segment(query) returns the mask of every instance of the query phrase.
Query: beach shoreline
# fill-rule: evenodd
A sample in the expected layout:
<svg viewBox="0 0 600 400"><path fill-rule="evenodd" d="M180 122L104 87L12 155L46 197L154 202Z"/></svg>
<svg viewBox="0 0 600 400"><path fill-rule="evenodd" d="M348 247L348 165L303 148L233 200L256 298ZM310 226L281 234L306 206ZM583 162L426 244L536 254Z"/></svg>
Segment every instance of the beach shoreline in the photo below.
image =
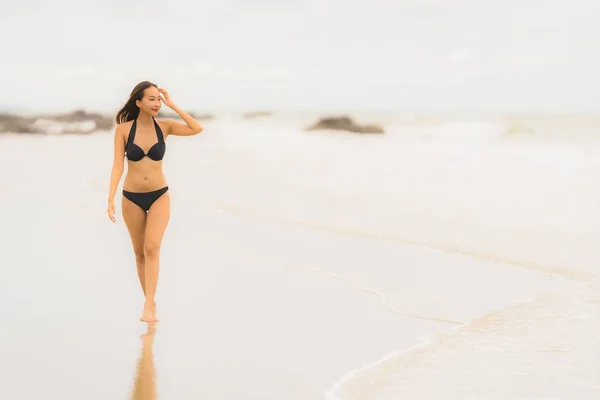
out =
<svg viewBox="0 0 600 400"><path fill-rule="evenodd" d="M336 383L326 394L326 400L390 399L409 395L418 398L458 398L464 396L486 399L549 397L565 398L595 399L600 391L600 381L593 371L600 349L596 340L598 330L592 320L600 315L599 281L565 280L553 289L537 291L533 299L482 315L467 324L428 336L418 345L391 353L377 361L349 373ZM528 385L521 380L524 376L541 384L537 386ZM487 361L485 369L476 369Z"/></svg>
<svg viewBox="0 0 600 400"><path fill-rule="evenodd" d="M461 370L486 375L486 370L473 370L480 360L461 336L480 344L481 355L494 355L495 349L506 350L488 370L497 372L514 362L512 343L519 343L533 367L543 359L530 336L542 338L548 349L560 342L564 361L589 360L560 335L548 337L548 325L563 333L568 323L595 332L585 321L598 311L587 288L563 296L565 285L598 277L593 239L597 230L595 178L597 148L575 142L569 146L494 137L487 132L473 140L481 126L465 137L417 129L409 138L404 127L390 129L385 138L316 134L255 120L235 123L210 121L205 134L193 139L170 138L165 166L171 192L172 213L161 252L161 272L157 297L160 316L154 348L159 398L207 397L228 400L243 398L310 400L338 394L344 400L369 390L373 398L385 399L410 387L394 370L407 376L413 372L434 380L453 374L462 383L459 371L446 370L452 359L428 351L438 348L465 360ZM7 355L0 363L7 385L0 389L1 398L38 398L43 387L76 398L119 398L130 384L139 347L139 314L143 300L136 274L130 241L117 206L117 225L111 224L106 215L107 172L112 162L112 137L106 132L88 135L0 135L0 167L7 172L0 194L4 227L1 240L11 244L2 255L0 297L10 308L0 352ZM494 326L509 332L496 332L480 324L499 315L510 315ZM567 389L588 372L570 368ZM528 310L533 326L524 328L515 310ZM96 375L108 382L91 397L87 388L97 386ZM536 307L538 293L550 293L551 302ZM546 314L566 317L550 326ZM381 383L380 387L364 385L367 378ZM405 385L389 387L380 378ZM596 353L588 336L579 336ZM43 336L35 333L39 325L46 326ZM461 397L460 387L447 386ZM381 365L392 366L387 376Z"/></svg>

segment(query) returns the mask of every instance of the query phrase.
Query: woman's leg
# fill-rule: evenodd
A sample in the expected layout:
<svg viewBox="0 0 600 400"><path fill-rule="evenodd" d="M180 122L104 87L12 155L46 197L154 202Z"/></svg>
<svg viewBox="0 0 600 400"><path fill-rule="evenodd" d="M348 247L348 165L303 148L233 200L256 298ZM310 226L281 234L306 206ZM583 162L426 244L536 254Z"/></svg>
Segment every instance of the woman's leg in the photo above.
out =
<svg viewBox="0 0 600 400"><path fill-rule="evenodd" d="M158 199L153 204L148 212L146 222L146 228L144 242L145 272L145 288L146 300L143 313L141 320L149 322L156 321L154 298L157 286L159 270L159 257L160 249L163 237L170 218L170 195L167 191Z"/></svg>
<svg viewBox="0 0 600 400"><path fill-rule="evenodd" d="M129 232L133 246L137 268L138 277L145 296L145 266L144 243L146 224L146 212L125 197L122 197L122 215Z"/></svg>

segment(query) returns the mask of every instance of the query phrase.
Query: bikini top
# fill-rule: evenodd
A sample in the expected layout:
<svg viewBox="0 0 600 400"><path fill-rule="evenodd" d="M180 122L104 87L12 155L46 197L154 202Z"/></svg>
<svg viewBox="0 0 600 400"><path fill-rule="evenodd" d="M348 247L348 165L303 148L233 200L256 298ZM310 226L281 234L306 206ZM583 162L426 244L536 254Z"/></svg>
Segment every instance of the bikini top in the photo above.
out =
<svg viewBox="0 0 600 400"><path fill-rule="evenodd" d="M159 161L163 159L166 148L162 130L153 117L153 120L158 140L148 151L147 153L144 153L143 149L134 143L137 123L137 120L134 120L130 130L125 149L128 160L136 162L141 160L146 156L155 161Z"/></svg>

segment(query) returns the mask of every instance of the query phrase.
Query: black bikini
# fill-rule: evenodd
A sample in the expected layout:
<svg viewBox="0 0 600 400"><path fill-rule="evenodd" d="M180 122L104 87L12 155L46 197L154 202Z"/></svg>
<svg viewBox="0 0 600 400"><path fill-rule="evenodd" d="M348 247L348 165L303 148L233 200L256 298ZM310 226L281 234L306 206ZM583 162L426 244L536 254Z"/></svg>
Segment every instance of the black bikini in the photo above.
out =
<svg viewBox="0 0 600 400"><path fill-rule="evenodd" d="M125 148L128 160L136 162L140 161L146 156L155 161L159 161L163 159L166 148L162 131L157 122L153 119L154 124L158 140L149 150L147 154L138 146L134 143L137 123L135 119L130 129L127 143Z"/></svg>
<svg viewBox="0 0 600 400"><path fill-rule="evenodd" d="M163 159L166 149L163 133L157 122L153 119L154 124L158 140L146 153L139 146L134 143L136 128L137 124L137 120L133 121L125 148L127 159L134 162L140 161L146 156L155 161L159 161ZM163 188L149 192L130 192L123 189L123 196L131 201L147 212L155 201L168 191L168 185Z"/></svg>

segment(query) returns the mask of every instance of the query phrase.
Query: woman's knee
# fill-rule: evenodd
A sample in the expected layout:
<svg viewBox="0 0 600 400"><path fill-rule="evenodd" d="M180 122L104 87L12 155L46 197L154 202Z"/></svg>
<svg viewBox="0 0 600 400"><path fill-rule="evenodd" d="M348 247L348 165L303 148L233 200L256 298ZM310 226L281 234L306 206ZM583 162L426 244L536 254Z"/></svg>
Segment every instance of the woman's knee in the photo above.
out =
<svg viewBox="0 0 600 400"><path fill-rule="evenodd" d="M160 249L160 247L157 242L150 241L146 241L144 245L144 254L145 258L154 258L158 257Z"/></svg>
<svg viewBox="0 0 600 400"><path fill-rule="evenodd" d="M144 247L140 246L139 248L135 248L134 251L136 259L136 262L140 263L144 263L145 259L145 256Z"/></svg>

